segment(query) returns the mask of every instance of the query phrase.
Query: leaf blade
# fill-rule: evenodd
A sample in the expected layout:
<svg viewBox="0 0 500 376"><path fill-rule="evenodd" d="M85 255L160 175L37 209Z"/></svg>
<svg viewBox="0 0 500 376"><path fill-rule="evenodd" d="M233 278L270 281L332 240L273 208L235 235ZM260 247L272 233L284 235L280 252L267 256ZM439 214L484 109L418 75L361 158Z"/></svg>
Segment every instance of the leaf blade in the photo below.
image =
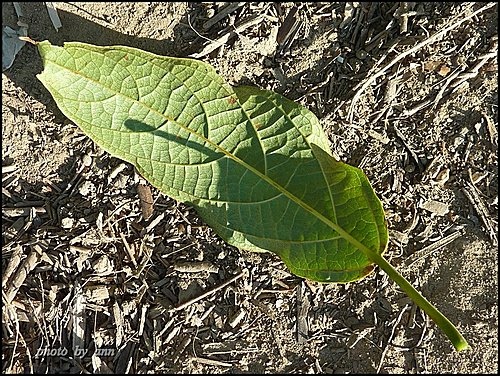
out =
<svg viewBox="0 0 500 376"><path fill-rule="evenodd" d="M353 170L330 157L327 138L313 114L278 94L250 87L232 89L206 64L193 60L161 57L127 47L99 47L69 42L62 48L42 42L39 47L44 60L45 70L39 77L56 99L63 112L108 152L134 164L147 180L167 194L179 200L192 203L204 219L229 243L241 248L272 251L278 254L296 274L317 280L346 282L361 278L372 270L372 262L346 235L356 229L356 214L351 210L340 227L338 213L347 211L353 197L344 199L341 193L353 188L353 178L339 187L342 181L328 182L325 173L341 175ZM387 234L374 243L371 239L366 245L375 252L383 253L387 242ZM363 177L365 186L370 187L366 177L355 173L352 177ZM263 219L249 225L248 217ZM379 203L378 217L383 219L383 210ZM155 101L154 96L168 99ZM339 227L348 229L339 234ZM97 63L105 67L96 69Z"/></svg>

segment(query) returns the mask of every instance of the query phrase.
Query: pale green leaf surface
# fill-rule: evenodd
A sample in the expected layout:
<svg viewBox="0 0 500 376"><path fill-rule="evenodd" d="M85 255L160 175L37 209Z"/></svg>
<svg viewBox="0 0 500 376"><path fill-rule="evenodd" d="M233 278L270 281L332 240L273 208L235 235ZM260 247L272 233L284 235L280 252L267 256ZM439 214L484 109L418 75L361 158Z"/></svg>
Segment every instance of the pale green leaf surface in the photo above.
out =
<svg viewBox="0 0 500 376"><path fill-rule="evenodd" d="M47 41L38 44L44 63L44 71L38 76L54 97L62 112L108 152L133 164L147 180L171 197L192 204L205 221L226 241L239 248L255 251L271 251L279 255L294 274L314 280L346 282L362 278L372 270L372 262L359 248L359 242L375 253L382 254L387 246L387 231L382 206L362 171L356 168L337 161L330 154L328 141L317 119L311 112L278 94L252 87L230 88L210 65L196 60L164 57L127 47L100 47L79 43L66 43L64 47L51 46Z"/></svg>

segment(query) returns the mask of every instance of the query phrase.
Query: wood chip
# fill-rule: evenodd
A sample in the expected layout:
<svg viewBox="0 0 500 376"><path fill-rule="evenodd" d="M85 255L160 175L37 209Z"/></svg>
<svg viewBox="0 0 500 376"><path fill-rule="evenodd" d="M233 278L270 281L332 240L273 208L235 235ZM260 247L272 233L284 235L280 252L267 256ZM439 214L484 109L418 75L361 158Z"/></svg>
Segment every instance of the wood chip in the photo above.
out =
<svg viewBox="0 0 500 376"><path fill-rule="evenodd" d="M110 294L109 293L108 286L104 285L87 285L84 289L85 297L86 295L87 300L94 302L100 302L109 299Z"/></svg>
<svg viewBox="0 0 500 376"><path fill-rule="evenodd" d="M38 263L42 252L37 251L35 246L33 249L28 256L17 270L12 279L11 284L8 288L5 298L7 304L11 303L18 291L21 286L22 286L28 275L35 267Z"/></svg>
<svg viewBox="0 0 500 376"><path fill-rule="evenodd" d="M9 279L14 272L18 267L21 261L21 257L23 252L23 249L21 245L17 245L14 249L14 250L10 258L6 268L3 273L2 278L2 285L4 288L7 284Z"/></svg>
<svg viewBox="0 0 500 376"><path fill-rule="evenodd" d="M240 308L238 308L235 314L233 314L230 318L228 322L231 327L234 328L238 326L245 316L246 315L246 311Z"/></svg>
<svg viewBox="0 0 500 376"><path fill-rule="evenodd" d="M102 256L92 263L92 266L96 274L100 275L104 275L112 272L113 268L109 259L108 256L104 255Z"/></svg>
<svg viewBox="0 0 500 376"><path fill-rule="evenodd" d="M487 112L483 112L481 113L486 122L487 127L489 136L490 138L490 143L495 146L497 146L498 138L498 134L497 127L494 123L492 119L485 113Z"/></svg>
<svg viewBox="0 0 500 376"><path fill-rule="evenodd" d="M246 2L239 2L237 3L230 3L222 9L216 14L203 24L203 29L206 30L210 29L212 26L227 16L240 8L246 4Z"/></svg>
<svg viewBox="0 0 500 376"><path fill-rule="evenodd" d="M193 261L187 262L176 262L174 265L174 270L181 272L193 273L200 272L218 273L219 269L218 267L211 263L206 261L197 262Z"/></svg>
<svg viewBox="0 0 500 376"><path fill-rule="evenodd" d="M443 77L445 77L450 73L451 69L447 65L443 64L443 66L442 64L438 70L437 69L437 74L438 74Z"/></svg>
<svg viewBox="0 0 500 376"><path fill-rule="evenodd" d="M373 138L379 141L385 145L389 143L390 141L390 139L386 136L379 133L374 130L370 129L369 131L368 129L368 135Z"/></svg>
<svg viewBox="0 0 500 376"><path fill-rule="evenodd" d="M302 283L297 286L297 339L299 344L305 343L308 338L309 329L308 318L308 312L310 307L310 303L307 294L306 295L307 288L304 282L300 282Z"/></svg>
<svg viewBox="0 0 500 376"><path fill-rule="evenodd" d="M113 314L115 322L116 328L116 341L115 339L116 347L118 348L120 347L123 340L124 332L124 326L123 328L124 322L123 313L117 301L113 305Z"/></svg>
<svg viewBox="0 0 500 376"><path fill-rule="evenodd" d="M449 212L449 208L447 204L438 201L432 200L427 200L420 205L420 207L435 214L439 216L443 216L447 214Z"/></svg>
<svg viewBox="0 0 500 376"><path fill-rule="evenodd" d="M13 164L14 165L2 166L2 174L4 174L16 171L18 170L18 168L17 166Z"/></svg>
<svg viewBox="0 0 500 376"><path fill-rule="evenodd" d="M123 163L121 163L109 174L108 179L108 184L112 182L118 175L120 173L127 168L127 164Z"/></svg>
<svg viewBox="0 0 500 376"><path fill-rule="evenodd" d="M288 13L285 19L279 28L276 37L276 41L280 46L286 43L297 29L298 24L298 20L296 16L295 16L299 8L297 6L293 6Z"/></svg>
<svg viewBox="0 0 500 376"><path fill-rule="evenodd" d="M151 192L151 189L149 185L139 183L137 186L137 190L140 201L141 208L144 219L147 220L150 218L154 211L153 204L154 203Z"/></svg>
<svg viewBox="0 0 500 376"><path fill-rule="evenodd" d="M233 364L205 358L196 357L192 357L190 358L193 362L194 361L204 364L217 366L226 367L231 367L234 365Z"/></svg>
<svg viewBox="0 0 500 376"><path fill-rule="evenodd" d="M46 214L46 209L43 207L14 207L12 208L4 208L3 207L2 212L5 216L10 217L28 216L33 212L38 215Z"/></svg>
<svg viewBox="0 0 500 376"><path fill-rule="evenodd" d="M71 314L72 322L72 337L73 353L76 358L83 358L86 354L85 347L85 339L86 317L85 311L86 307L86 299L85 295L81 293L78 288L77 294L74 301Z"/></svg>

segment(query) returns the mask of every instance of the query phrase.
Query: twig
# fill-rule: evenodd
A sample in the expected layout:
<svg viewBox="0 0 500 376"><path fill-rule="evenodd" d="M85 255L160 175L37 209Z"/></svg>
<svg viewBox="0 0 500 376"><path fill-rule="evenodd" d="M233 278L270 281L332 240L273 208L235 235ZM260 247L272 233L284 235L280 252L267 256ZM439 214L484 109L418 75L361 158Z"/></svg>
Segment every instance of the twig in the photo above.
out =
<svg viewBox="0 0 500 376"><path fill-rule="evenodd" d="M467 189L462 189L462 191L472 204L476 210L484 224L488 232L488 234L494 246L498 245L497 233L493 226L489 220L489 213L482 200L478 194L477 189L474 185L470 183L466 183Z"/></svg>
<svg viewBox="0 0 500 376"><path fill-rule="evenodd" d="M497 139L498 141L497 134L497 128L494 123L485 111L480 112L484 118L485 119L489 135L491 145L496 146L497 146Z"/></svg>
<svg viewBox="0 0 500 376"><path fill-rule="evenodd" d="M406 148L407 149L414 160L418 168L421 170L423 169L423 164L420 160L418 156L411 146L407 139L398 128L394 123L392 126L396 134L401 140Z"/></svg>
<svg viewBox="0 0 500 376"><path fill-rule="evenodd" d="M416 262L424 258L425 258L433 252L438 250L447 245L464 234L463 225L454 232L422 249L417 251L408 258L405 262L405 268L408 268Z"/></svg>
<svg viewBox="0 0 500 376"><path fill-rule="evenodd" d="M202 26L204 30L207 30L216 23L218 22L231 13L242 7L242 6L246 4L246 2L239 2L237 3L230 3L221 10L215 15L205 22Z"/></svg>
<svg viewBox="0 0 500 376"><path fill-rule="evenodd" d="M135 253L128 243L124 235L120 231L120 237L130 258L135 268L137 268L137 263L134 254Z"/></svg>
<svg viewBox="0 0 500 376"><path fill-rule="evenodd" d="M113 305L113 314L115 322L116 328L116 346L118 349L121 345L124 335L124 322L123 313L117 301Z"/></svg>
<svg viewBox="0 0 500 376"><path fill-rule="evenodd" d="M174 262L173 269L180 272L194 273L201 272L217 273L220 269L218 267L207 261L196 262L190 261L185 262Z"/></svg>
<svg viewBox="0 0 500 376"><path fill-rule="evenodd" d="M146 319L146 314L149 308L149 304L147 303L143 305L141 310L141 314L138 327L138 333L139 337L142 337L144 331L144 327Z"/></svg>
<svg viewBox="0 0 500 376"><path fill-rule="evenodd" d="M8 303L7 302L6 307L9 312L8 316L11 320L14 319L16 328L15 332L15 336L14 347L12 351L12 355L10 363L7 369L7 373L13 372L13 366L14 360L16 357L15 355L19 340L19 336L21 336L22 335L20 331L19 324L19 320L16 311L15 307Z"/></svg>
<svg viewBox="0 0 500 376"><path fill-rule="evenodd" d="M181 304L180 305L169 310L169 312L174 312L180 310L181 310L210 295L218 291L237 280L242 277L246 274L245 270L240 273L234 277L227 281L207 291L199 296L189 300Z"/></svg>
<svg viewBox="0 0 500 376"><path fill-rule="evenodd" d="M402 114L403 117L409 117L415 114L421 110L425 108L430 105L431 101L429 100L424 100L423 102L419 103L413 107L409 109L404 110Z"/></svg>
<svg viewBox="0 0 500 376"><path fill-rule="evenodd" d="M376 372L377 374L380 373L381 368L390 344L394 337L397 327L399 324L401 320L404 313L409 307L407 304L401 311L392 329L391 334L382 353L379 365Z"/></svg>
<svg viewBox="0 0 500 376"><path fill-rule="evenodd" d="M463 71L463 67L461 67L454 72L446 79L444 84L439 91L434 100L433 103L432 109L435 109L442 98L446 90L452 81L460 75Z"/></svg>
<svg viewBox="0 0 500 376"><path fill-rule="evenodd" d="M11 256L8 264L3 274L2 279L2 286L6 286L8 281L10 278L12 274L17 268L18 267L21 260L22 250L22 248L19 244L14 250Z"/></svg>
<svg viewBox="0 0 500 376"><path fill-rule="evenodd" d="M28 275L34 268L38 263L40 258L40 254L36 250L32 250L31 252L18 269L13 278L12 283L8 290L6 294L7 304L11 303L17 293L19 289L25 281Z"/></svg>
<svg viewBox="0 0 500 376"><path fill-rule="evenodd" d="M459 86L467 80L475 77L479 74L479 70L491 59L498 57L498 48L496 47L490 52L479 57L479 62L468 72L460 74L457 78L457 81L450 86L454 88Z"/></svg>
<svg viewBox="0 0 500 376"><path fill-rule="evenodd" d="M424 315L423 316L423 323L422 332L419 338L419 339L413 348L417 348L421 345L424 340L426 332L427 332L428 324L428 316Z"/></svg>
<svg viewBox="0 0 500 376"><path fill-rule="evenodd" d="M444 28L440 31L434 34L425 40L419 43L413 47L402 53L376 73L369 77L363 82L356 86L355 90L360 86L361 86L352 99L349 110L348 120L352 122L352 117L355 106L358 100L362 94L377 78L381 77L384 73L398 62L417 51L423 47L436 41L446 34L448 32L456 28L466 21L474 17L488 9L496 5L496 3L488 3L488 4L479 9L471 14Z"/></svg>
<svg viewBox="0 0 500 376"><path fill-rule="evenodd" d="M188 13L187 18L188 24L193 31L200 37L212 43L215 43L215 41L202 35L195 29L191 23L190 16Z"/></svg>
<svg viewBox="0 0 500 376"><path fill-rule="evenodd" d="M74 355L76 359L81 358L85 355L76 349L85 349L85 340L86 318L85 312L86 304L86 298L81 289L76 289L76 297L73 302L73 305L70 316L72 320L72 343L75 353Z"/></svg>
<svg viewBox="0 0 500 376"><path fill-rule="evenodd" d="M232 367L233 365L234 364L219 361L206 358L195 357L191 357L189 358L193 361L196 361L203 364L218 366L225 367Z"/></svg>
<svg viewBox="0 0 500 376"><path fill-rule="evenodd" d="M260 15L247 21L236 27L234 31L230 31L221 37L214 41L208 44L201 52L192 54L189 56L195 58L199 58L205 56L229 41L232 38L246 29L261 22L265 17L265 15Z"/></svg>
<svg viewBox="0 0 500 376"><path fill-rule="evenodd" d="M444 86L442 87L434 100L433 109L435 109L439 102L443 97L448 86L451 88L449 91L453 91L451 90L457 88L464 82L477 76L481 67L485 65L489 60L497 56L498 53L497 48L495 50L483 55L479 57L479 62L468 72L463 72L463 69L458 70L456 71L446 79Z"/></svg>

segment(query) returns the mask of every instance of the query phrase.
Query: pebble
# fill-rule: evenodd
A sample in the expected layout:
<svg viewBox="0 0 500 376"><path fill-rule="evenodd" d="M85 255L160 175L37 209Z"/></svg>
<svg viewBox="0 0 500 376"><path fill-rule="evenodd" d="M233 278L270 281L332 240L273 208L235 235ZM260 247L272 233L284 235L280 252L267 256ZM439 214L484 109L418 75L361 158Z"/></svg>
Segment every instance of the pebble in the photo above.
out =
<svg viewBox="0 0 500 376"><path fill-rule="evenodd" d="M61 219L61 227L65 229L71 229L73 227L74 223L74 219L69 217L68 217Z"/></svg>
<svg viewBox="0 0 500 376"><path fill-rule="evenodd" d="M90 155L86 154L85 154L82 159L83 165L87 167L91 166L92 164L92 157Z"/></svg>

